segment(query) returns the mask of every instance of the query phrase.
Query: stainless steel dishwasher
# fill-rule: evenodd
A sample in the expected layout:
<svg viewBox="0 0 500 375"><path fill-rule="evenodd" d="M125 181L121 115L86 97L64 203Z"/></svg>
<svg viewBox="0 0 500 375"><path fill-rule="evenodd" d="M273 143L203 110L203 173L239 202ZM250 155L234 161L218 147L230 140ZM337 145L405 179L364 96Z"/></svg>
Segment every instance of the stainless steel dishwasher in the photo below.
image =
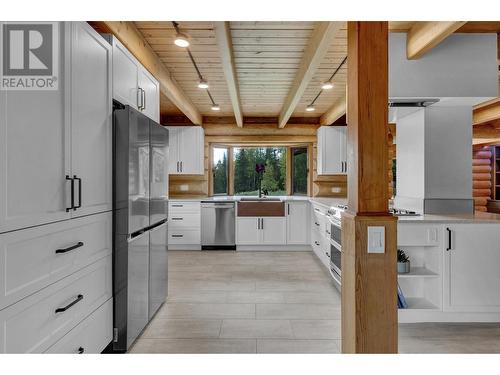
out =
<svg viewBox="0 0 500 375"><path fill-rule="evenodd" d="M201 244L203 250L236 250L235 239L235 202L225 202L201 201Z"/></svg>

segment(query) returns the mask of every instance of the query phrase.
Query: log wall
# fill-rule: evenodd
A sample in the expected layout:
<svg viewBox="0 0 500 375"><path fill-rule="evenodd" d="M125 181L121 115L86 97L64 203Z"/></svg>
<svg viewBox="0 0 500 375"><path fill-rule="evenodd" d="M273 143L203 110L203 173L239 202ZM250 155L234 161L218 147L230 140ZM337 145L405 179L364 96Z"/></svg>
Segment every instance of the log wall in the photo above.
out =
<svg viewBox="0 0 500 375"><path fill-rule="evenodd" d="M472 167L473 177L473 196L475 204L475 211L487 211L487 204L488 200L492 199L492 167L491 163L492 157L492 153L489 146L477 146L473 148L473 163Z"/></svg>

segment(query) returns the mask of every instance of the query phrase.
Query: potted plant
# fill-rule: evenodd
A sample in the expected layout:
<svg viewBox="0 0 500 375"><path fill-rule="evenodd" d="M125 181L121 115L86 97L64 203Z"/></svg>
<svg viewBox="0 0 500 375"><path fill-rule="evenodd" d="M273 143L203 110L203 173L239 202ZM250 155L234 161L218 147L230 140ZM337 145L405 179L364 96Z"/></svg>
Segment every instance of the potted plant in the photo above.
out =
<svg viewBox="0 0 500 375"><path fill-rule="evenodd" d="M399 249L397 251L397 272L400 274L405 273L409 273L410 271L410 262L409 258L405 253L403 250Z"/></svg>

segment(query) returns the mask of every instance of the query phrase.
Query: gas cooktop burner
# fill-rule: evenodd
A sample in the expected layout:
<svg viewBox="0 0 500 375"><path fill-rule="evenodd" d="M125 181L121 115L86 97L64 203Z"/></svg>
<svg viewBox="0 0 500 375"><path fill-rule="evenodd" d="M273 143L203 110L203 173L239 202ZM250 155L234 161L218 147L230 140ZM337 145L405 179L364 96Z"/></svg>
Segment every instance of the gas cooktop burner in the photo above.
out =
<svg viewBox="0 0 500 375"><path fill-rule="evenodd" d="M396 216L420 216L420 214L414 211L403 209L395 208L393 208L389 210L389 214L390 213Z"/></svg>

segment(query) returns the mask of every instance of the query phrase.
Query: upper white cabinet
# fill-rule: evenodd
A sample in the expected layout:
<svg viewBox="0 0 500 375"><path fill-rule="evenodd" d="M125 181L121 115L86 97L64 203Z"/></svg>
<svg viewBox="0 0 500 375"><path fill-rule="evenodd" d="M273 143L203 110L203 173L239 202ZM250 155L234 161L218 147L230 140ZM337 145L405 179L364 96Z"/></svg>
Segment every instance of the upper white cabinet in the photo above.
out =
<svg viewBox="0 0 500 375"><path fill-rule="evenodd" d="M309 244L310 224L309 225L310 217L310 204L306 201L297 201L295 202L286 202L287 228L287 244L305 245Z"/></svg>
<svg viewBox="0 0 500 375"><path fill-rule="evenodd" d="M129 105L135 109L140 111L153 120L159 123L159 100L160 96L159 89L159 83L119 41L115 37L109 36L109 40L113 47L113 98L125 105Z"/></svg>
<svg viewBox="0 0 500 375"><path fill-rule="evenodd" d="M317 132L317 175L323 175L336 174L338 175L347 174L347 126L321 126Z"/></svg>
<svg viewBox="0 0 500 375"><path fill-rule="evenodd" d="M444 309L454 311L486 312L491 311L500 311L500 295L497 290L500 283L500 257L498 239L500 231L499 225L493 224L456 224L446 226L444 230L444 288Z"/></svg>
<svg viewBox="0 0 500 375"><path fill-rule="evenodd" d="M178 126L176 127L168 127L169 133L169 157L170 161L169 168L169 174L204 174L204 131L202 127L198 126Z"/></svg>
<svg viewBox="0 0 500 375"><path fill-rule="evenodd" d="M60 53L59 62L59 89L52 91L0 91L0 233L88 214L111 209L112 205L111 173L112 139L110 74L111 48L86 22L60 23L59 32Z"/></svg>
<svg viewBox="0 0 500 375"><path fill-rule="evenodd" d="M111 68L112 55L111 46L98 34L85 23L81 22L71 22L73 28L71 62L71 153L72 175L76 175L79 180L74 180L79 197L74 198L81 207L73 213L77 216L81 216L112 209L112 142L112 91Z"/></svg>

